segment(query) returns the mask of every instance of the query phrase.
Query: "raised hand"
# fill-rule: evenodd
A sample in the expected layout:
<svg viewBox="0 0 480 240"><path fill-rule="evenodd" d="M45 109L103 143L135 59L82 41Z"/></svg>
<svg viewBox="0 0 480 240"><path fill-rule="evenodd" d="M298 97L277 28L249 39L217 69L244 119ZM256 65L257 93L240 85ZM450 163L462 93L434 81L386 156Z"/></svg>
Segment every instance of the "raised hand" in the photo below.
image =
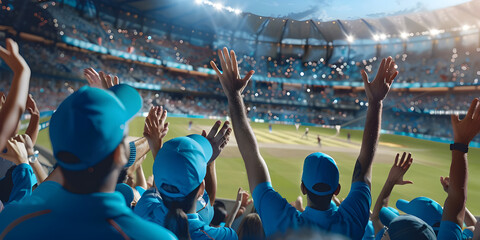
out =
<svg viewBox="0 0 480 240"><path fill-rule="evenodd" d="M473 138L479 133L480 129L480 108L479 99L475 98L472 102L468 111L464 119L460 121L458 115L451 115L451 123L453 128L454 136L454 142L463 144L468 145Z"/></svg>
<svg viewBox="0 0 480 240"><path fill-rule="evenodd" d="M93 68L86 68L88 69L84 69L84 75L86 78L90 86L103 89L107 89L111 87L119 84L119 78L116 76L113 77L102 72L97 73Z"/></svg>
<svg viewBox="0 0 480 240"><path fill-rule="evenodd" d="M26 134L21 134L23 135L18 135L13 138L15 140L18 142L23 143L27 152L28 155L34 155L34 145L30 137Z"/></svg>
<svg viewBox="0 0 480 240"><path fill-rule="evenodd" d="M28 156L27 151L25 147L25 144L16 140L12 138L12 139L8 140L6 144L7 153L0 153L0 157L12 162L17 165L24 163L28 163Z"/></svg>
<svg viewBox="0 0 480 240"><path fill-rule="evenodd" d="M209 161L209 163L215 160L219 155L229 141L229 137L232 131L233 130L229 127L230 123L227 121L224 122L224 124L220 130L221 131L217 131L221 124L221 121L217 121L211 129L207 136L205 129L202 132L202 136L206 137L209 141L212 146L213 150L213 153L211 158Z"/></svg>
<svg viewBox="0 0 480 240"><path fill-rule="evenodd" d="M30 94L29 94L27 99L26 108L28 112L32 115L38 116L40 115L39 110L37 107L36 102L34 100L32 95Z"/></svg>
<svg viewBox="0 0 480 240"><path fill-rule="evenodd" d="M22 71L26 70L30 70L26 62L22 56L20 55L19 50L18 44L12 39L8 38L7 40L6 38L6 49L1 46L0 47L0 56L12 70L14 74L18 74Z"/></svg>
<svg viewBox="0 0 480 240"><path fill-rule="evenodd" d="M440 182L445 192L448 193L449 186L450 184L450 178L448 177L442 177L441 175L440 180Z"/></svg>
<svg viewBox="0 0 480 240"><path fill-rule="evenodd" d="M250 197L250 196L248 192L247 192L241 188L240 187L237 193L237 201L241 202L240 205L240 207L235 217L236 218L237 218L242 215L245 211L247 206L253 203L253 200L248 198Z"/></svg>
<svg viewBox="0 0 480 240"><path fill-rule="evenodd" d="M398 73L395 68L395 61L390 57L386 58L388 59L383 59L379 67L377 74L375 78L372 82L369 82L367 73L362 69L361 73L365 88L365 91L369 101L373 101L376 102L381 101L385 98L389 91L394 79Z"/></svg>
<svg viewBox="0 0 480 240"><path fill-rule="evenodd" d="M251 70L244 78L241 78L239 71L235 53L232 49L229 55L228 49L224 46L223 51L218 49L218 55L222 69L223 73L220 72L216 64L212 61L209 63L216 72L220 80L220 82L227 97L234 96L234 94L241 94L246 86L253 75L255 71Z"/></svg>
<svg viewBox="0 0 480 240"><path fill-rule="evenodd" d="M399 154L397 153L394 164L391 169L387 178L387 182L390 182L396 185L400 185L411 184L414 182L403 180L403 175L407 172L413 161L413 158L411 158L411 153L406 154L406 152L405 151L402 155L401 159L399 161Z"/></svg>
<svg viewBox="0 0 480 240"><path fill-rule="evenodd" d="M167 135L169 129L168 128L169 123L165 121L167 117L167 110L165 110L161 107L156 106L151 108L148 115L145 120L144 131L143 136L147 139L154 158L162 146L163 142L163 138Z"/></svg>

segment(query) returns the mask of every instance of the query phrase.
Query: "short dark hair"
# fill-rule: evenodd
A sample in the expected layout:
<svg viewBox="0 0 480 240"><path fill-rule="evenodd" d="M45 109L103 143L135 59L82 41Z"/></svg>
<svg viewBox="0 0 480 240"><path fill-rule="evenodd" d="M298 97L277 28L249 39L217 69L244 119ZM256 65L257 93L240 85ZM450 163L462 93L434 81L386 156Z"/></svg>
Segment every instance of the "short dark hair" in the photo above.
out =
<svg viewBox="0 0 480 240"><path fill-rule="evenodd" d="M323 207L328 208L326 209L318 209L321 210L327 210L329 208L330 204L333 194L323 195L318 195L312 192L307 188L305 187L307 194L308 198L317 208L319 207Z"/></svg>
<svg viewBox="0 0 480 240"><path fill-rule="evenodd" d="M84 170L70 170L60 167L63 174L65 180L65 184L74 189L78 191L82 192L97 188L105 182L106 178L111 172L113 169L114 154L113 152L104 159L95 165L91 167ZM63 151L57 152L56 158L66 162L78 162L81 160L76 156L69 152Z"/></svg>

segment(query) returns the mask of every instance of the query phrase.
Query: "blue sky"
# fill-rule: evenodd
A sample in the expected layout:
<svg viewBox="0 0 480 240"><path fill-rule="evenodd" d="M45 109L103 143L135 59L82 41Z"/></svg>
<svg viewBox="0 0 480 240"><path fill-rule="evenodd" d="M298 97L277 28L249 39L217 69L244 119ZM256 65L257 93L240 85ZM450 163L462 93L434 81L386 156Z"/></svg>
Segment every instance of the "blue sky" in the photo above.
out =
<svg viewBox="0 0 480 240"><path fill-rule="evenodd" d="M280 17L285 17L298 20L306 20L310 19L327 21L331 20L340 19L377 18L385 16L397 15L415 12L428 11L452 6L470 1L468 0L377 0L303 0L299 1L289 0L217 0L226 6L230 6L234 8L238 8L245 12L249 12L263 16Z"/></svg>

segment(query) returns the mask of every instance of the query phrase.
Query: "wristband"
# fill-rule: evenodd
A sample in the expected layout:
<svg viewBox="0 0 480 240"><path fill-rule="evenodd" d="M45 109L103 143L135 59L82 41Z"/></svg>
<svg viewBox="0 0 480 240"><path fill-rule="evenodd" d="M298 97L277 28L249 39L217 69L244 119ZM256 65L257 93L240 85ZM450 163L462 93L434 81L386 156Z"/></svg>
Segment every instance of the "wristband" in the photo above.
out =
<svg viewBox="0 0 480 240"><path fill-rule="evenodd" d="M28 158L29 163L36 163L38 161L39 151L37 150L35 150L33 155L29 155Z"/></svg>
<svg viewBox="0 0 480 240"><path fill-rule="evenodd" d="M450 144L450 150L456 150L464 153L468 153L468 145L467 145L460 143L452 143L454 144Z"/></svg>
<svg viewBox="0 0 480 240"><path fill-rule="evenodd" d="M136 147L134 142L133 141L129 143L130 149L130 154L128 162L128 163L124 166L128 168L129 167L133 165L136 159Z"/></svg>

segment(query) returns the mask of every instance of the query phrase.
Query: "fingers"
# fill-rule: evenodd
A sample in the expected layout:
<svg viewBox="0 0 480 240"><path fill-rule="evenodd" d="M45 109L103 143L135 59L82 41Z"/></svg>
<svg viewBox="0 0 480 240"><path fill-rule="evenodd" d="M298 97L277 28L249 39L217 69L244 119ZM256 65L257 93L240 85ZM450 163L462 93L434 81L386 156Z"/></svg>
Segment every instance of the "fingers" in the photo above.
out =
<svg viewBox="0 0 480 240"><path fill-rule="evenodd" d="M211 66L215 71L219 77L222 75L218 68L214 62L215 61L210 61L210 64Z"/></svg>
<svg viewBox="0 0 480 240"><path fill-rule="evenodd" d="M476 120L480 119L480 106L479 106L480 104L477 103L477 107L476 105L474 113L472 117L472 118Z"/></svg>
<svg viewBox="0 0 480 240"><path fill-rule="evenodd" d="M232 65L232 64L228 50L225 46L223 49L223 56L224 56L227 69L231 71L233 70Z"/></svg>
<svg viewBox="0 0 480 240"><path fill-rule="evenodd" d="M222 70L224 73L228 71L226 64L226 62L225 58L221 49L219 49L218 52L218 56L220 60L220 65L221 63Z"/></svg>
<svg viewBox="0 0 480 240"><path fill-rule="evenodd" d="M454 124L454 126L460 122L459 117L458 115L452 114L451 117L451 122L453 126Z"/></svg>
<svg viewBox="0 0 480 240"><path fill-rule="evenodd" d="M238 77L239 77L238 64L236 59L236 55L234 51L235 50L231 50L230 52L232 64L233 73Z"/></svg>
<svg viewBox="0 0 480 240"><path fill-rule="evenodd" d="M6 46L8 51L12 54L18 54L19 50L18 45L13 39L9 38L6 41Z"/></svg>
<svg viewBox="0 0 480 240"><path fill-rule="evenodd" d="M223 143L222 139L225 140L228 135L226 135L227 131L229 128L229 122L227 121L225 121L222 127L218 133L215 137L215 141L222 141Z"/></svg>
<svg viewBox="0 0 480 240"><path fill-rule="evenodd" d="M368 77L368 75L365 70L362 69L361 71L362 79L364 83L365 87L369 84Z"/></svg>
<svg viewBox="0 0 480 240"><path fill-rule="evenodd" d="M255 72L256 71L253 70L249 71L245 77L244 77L242 81L245 83L245 87L246 85L246 84L251 78Z"/></svg>
<svg viewBox="0 0 480 240"><path fill-rule="evenodd" d="M207 139L214 139L214 138L218 131L219 126L220 128L221 122L222 121L216 121L210 131L208 135L207 134Z"/></svg>
<svg viewBox="0 0 480 240"><path fill-rule="evenodd" d="M381 73L383 74L385 70L384 71L385 67L385 64L386 60L385 58L383 59L382 60L379 67L377 75L380 73Z"/></svg>
<svg viewBox="0 0 480 240"><path fill-rule="evenodd" d="M118 85L120 83L119 80L118 76L114 76L113 86L114 85Z"/></svg>
<svg viewBox="0 0 480 240"><path fill-rule="evenodd" d="M403 152L402 156L397 166L401 167L403 164L405 159L406 153L407 152Z"/></svg>
<svg viewBox="0 0 480 240"><path fill-rule="evenodd" d="M465 118L468 119L466 118L470 119L473 119L473 115L476 108L478 104L478 98L474 98L469 108ZM458 120L458 117L457 118Z"/></svg>
<svg viewBox="0 0 480 240"><path fill-rule="evenodd" d="M395 159L394 166L398 166L399 157L399 153L397 153Z"/></svg>
<svg viewBox="0 0 480 240"><path fill-rule="evenodd" d="M162 107L160 111L161 115L159 121L160 119L159 124L159 125L163 126L165 123L165 121L167 117L167 110Z"/></svg>

